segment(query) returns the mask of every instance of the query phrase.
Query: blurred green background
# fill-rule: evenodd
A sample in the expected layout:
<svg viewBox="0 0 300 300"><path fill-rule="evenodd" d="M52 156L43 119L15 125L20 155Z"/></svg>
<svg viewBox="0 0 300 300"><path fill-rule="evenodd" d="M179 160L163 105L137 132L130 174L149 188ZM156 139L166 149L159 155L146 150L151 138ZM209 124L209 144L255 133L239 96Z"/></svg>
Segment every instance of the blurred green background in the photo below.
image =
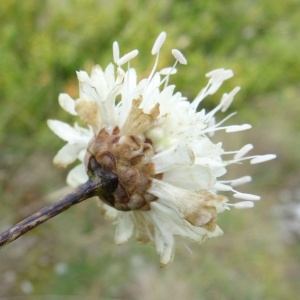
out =
<svg viewBox="0 0 300 300"><path fill-rule="evenodd" d="M142 76L148 73L154 61L150 53L154 41L161 31L166 31L168 36L163 48L160 62L162 67L173 63L171 48L179 48L188 60L188 66L180 66L178 74L173 77L173 82L182 93L192 99L206 83L205 72L221 67L233 69L236 76L224 84L220 92L203 103L209 110L215 106L221 95L238 85L243 86L230 110L239 112L229 123L253 123L254 130L221 138L229 149L236 149L247 143L253 143L257 154L277 153L279 159L262 165L244 165L232 170L230 177L251 174L255 178L242 191L261 195L263 199L254 209L225 212L219 216L219 224L226 234L200 246L178 239L175 261L168 270L159 269L159 259L152 245L139 245L133 239L124 246L114 246L114 227L97 212L95 201L88 201L46 223L0 251L0 299L249 299L296 299L300 292L300 240L287 240L280 230L281 219L273 212L279 204L282 191L296 191L300 181L299 95L300 87L300 6L297 0L280 1L196 0L126 1L90 0L12 1L0 1L0 192L0 227L1 231L48 203L50 194L64 187L67 170L58 169L52 165L52 158L64 143L46 127L46 119L51 118L74 122L58 105L57 99L60 92L66 92L75 98L79 94L75 70L89 70L96 63L105 67L112 59L112 42L118 39L122 54L137 48L141 54L132 62Z"/></svg>

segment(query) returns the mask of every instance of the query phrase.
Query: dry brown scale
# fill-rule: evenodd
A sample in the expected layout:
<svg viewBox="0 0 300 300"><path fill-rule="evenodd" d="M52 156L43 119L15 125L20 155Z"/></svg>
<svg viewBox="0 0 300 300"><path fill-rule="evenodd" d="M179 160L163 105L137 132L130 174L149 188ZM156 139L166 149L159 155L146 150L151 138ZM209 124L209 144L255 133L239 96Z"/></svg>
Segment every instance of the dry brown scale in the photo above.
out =
<svg viewBox="0 0 300 300"><path fill-rule="evenodd" d="M155 154L151 140L147 139L143 140L141 138L131 135L125 136L120 134L120 129L116 126L111 134L104 128L91 140L86 157L86 164L90 173L91 158L94 157L102 169L115 173L118 177L118 186L114 192L103 199L105 203L121 211L138 210L150 210L149 202L156 201L157 197L147 192L151 184L153 178L161 179L163 174L155 174L155 165L151 161L151 157Z"/></svg>

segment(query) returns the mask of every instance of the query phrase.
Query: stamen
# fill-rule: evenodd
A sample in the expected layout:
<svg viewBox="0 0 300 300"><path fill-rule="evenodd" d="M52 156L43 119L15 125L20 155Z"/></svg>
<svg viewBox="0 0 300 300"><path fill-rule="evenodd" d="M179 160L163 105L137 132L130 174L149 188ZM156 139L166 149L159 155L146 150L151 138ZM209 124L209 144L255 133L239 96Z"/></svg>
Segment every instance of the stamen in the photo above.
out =
<svg viewBox="0 0 300 300"><path fill-rule="evenodd" d="M160 87L163 83L165 83L164 86L164 90L167 86L169 81L170 76L173 72L173 70L176 70L176 65L177 67L178 60L176 60L173 66L174 67L169 68L169 72L165 77L160 83Z"/></svg>
<svg viewBox="0 0 300 300"><path fill-rule="evenodd" d="M187 61L183 54L177 49L172 49L172 54L176 60L178 60L179 63L182 64L186 65L187 63Z"/></svg>
<svg viewBox="0 0 300 300"><path fill-rule="evenodd" d="M230 114L223 119L218 123L214 126L216 127L219 127L221 125L233 116L237 114L237 112L234 112Z"/></svg>
<svg viewBox="0 0 300 300"><path fill-rule="evenodd" d="M222 107L221 112L225 112L231 104L233 100L235 95L238 93L241 88L238 86L239 87L235 87L229 94L224 94L221 100L221 103Z"/></svg>
<svg viewBox="0 0 300 300"><path fill-rule="evenodd" d="M244 193L236 192L238 193L233 194L233 197L240 199L253 201L257 201L261 199L261 197L256 195Z"/></svg>
<svg viewBox="0 0 300 300"><path fill-rule="evenodd" d="M266 154L268 155L264 155L258 156L254 158L250 161L250 164L256 164L268 161L276 158L276 155L272 154Z"/></svg>
<svg viewBox="0 0 300 300"><path fill-rule="evenodd" d="M208 83L198 94L194 100L193 100L191 104L191 108L195 110L196 111L200 103L207 95L206 93L209 87L210 83Z"/></svg>
<svg viewBox="0 0 300 300"><path fill-rule="evenodd" d="M118 56L120 55L119 46L117 41L116 40L113 44L113 58L115 63L117 64L118 61L120 57Z"/></svg>
<svg viewBox="0 0 300 300"><path fill-rule="evenodd" d="M252 179L251 176L244 176L242 177L231 181L231 186L237 186L242 185L246 183L251 182Z"/></svg>
<svg viewBox="0 0 300 300"><path fill-rule="evenodd" d="M137 56L139 52L137 51L139 50L134 50L130 52L121 57L117 62L117 65L121 66L122 65L128 62L132 59Z"/></svg>
<svg viewBox="0 0 300 300"><path fill-rule="evenodd" d="M216 126L216 122L215 117L212 117L208 122L208 128L215 128ZM214 134L214 131L212 131L208 133L211 138Z"/></svg>
<svg viewBox="0 0 300 300"><path fill-rule="evenodd" d="M207 73L206 74L205 76L209 78L211 78L212 81L211 82L213 83L217 81L222 81L222 82L230 78L234 75L232 70L229 69L227 70L223 68L218 68L220 69L216 69Z"/></svg>
<svg viewBox="0 0 300 300"><path fill-rule="evenodd" d="M216 69L206 74L206 77L210 78L209 83L209 88L207 91L207 95L211 95L215 93L220 87L223 83L224 81L232 77L233 75L233 74L232 70L218 69Z"/></svg>
<svg viewBox="0 0 300 300"><path fill-rule="evenodd" d="M250 208L254 207L254 203L251 201L240 201L242 202L238 202L234 204L232 204L228 203L227 205L235 207L237 209L241 209Z"/></svg>
<svg viewBox="0 0 300 300"><path fill-rule="evenodd" d="M156 40L154 44L152 49L151 54L154 55L158 54L158 53L166 38L166 32L162 31Z"/></svg>
<svg viewBox="0 0 300 300"><path fill-rule="evenodd" d="M233 132L237 132L250 129L253 127L249 124L244 124L242 125L236 125L228 126L225 131L228 133Z"/></svg>
<svg viewBox="0 0 300 300"><path fill-rule="evenodd" d="M164 68L159 71L159 73L162 75L166 75L164 76L168 75L172 75L177 73L177 69L169 67L168 68Z"/></svg>
<svg viewBox="0 0 300 300"><path fill-rule="evenodd" d="M204 119L205 120L207 121L211 119L209 118L211 118L220 110L221 106L220 104L218 105L212 110L208 113L206 115ZM205 96L206 98L206 95Z"/></svg>
<svg viewBox="0 0 300 300"><path fill-rule="evenodd" d="M224 184L220 182L217 182L214 186L214 188L218 190L219 191L231 191L232 189L232 187L228 185Z"/></svg>
<svg viewBox="0 0 300 300"><path fill-rule="evenodd" d="M229 133L241 131L246 130L251 128L253 127L249 124L238 125L234 125L228 126L218 127L219 124L212 128L208 127L205 131L204 129L202 133L208 133L212 131L216 131L225 130L225 132ZM211 114L211 112L213 116L218 110L215 110L214 108L214 110L207 114L207 116ZM222 123L227 119L236 113L233 113L223 120ZM209 116L208 121L210 118L212 116ZM230 153L231 152L227 152L226 154Z"/></svg>
<svg viewBox="0 0 300 300"><path fill-rule="evenodd" d="M155 42L152 49L151 53L154 55L156 55L156 59L154 65L150 74L148 78L150 81L154 74L155 73L159 58L159 51L166 38L166 33L164 32L162 32L158 37Z"/></svg>
<svg viewBox="0 0 300 300"><path fill-rule="evenodd" d="M250 182L252 180L251 176L244 176L236 179L228 180L223 180L218 182L218 184L221 183L222 185L229 184L233 187L233 186L237 186ZM216 187L216 185L213 186ZM233 190L232 187L231 190Z"/></svg>
<svg viewBox="0 0 300 300"><path fill-rule="evenodd" d="M248 144L244 146L236 153L236 155L234 157L235 160L238 160L246 155L249 151L253 149L253 145L252 144Z"/></svg>

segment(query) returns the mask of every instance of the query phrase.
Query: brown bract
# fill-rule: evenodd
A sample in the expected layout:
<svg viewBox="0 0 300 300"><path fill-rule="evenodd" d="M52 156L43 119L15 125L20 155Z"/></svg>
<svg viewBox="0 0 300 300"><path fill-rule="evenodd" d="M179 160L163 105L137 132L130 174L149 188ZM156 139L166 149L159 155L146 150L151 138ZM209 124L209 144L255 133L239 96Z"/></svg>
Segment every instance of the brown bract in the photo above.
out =
<svg viewBox="0 0 300 300"><path fill-rule="evenodd" d="M149 114L144 113L143 109L139 108L139 107L142 102L142 97L139 98L132 101L132 105L130 113L125 123L122 128L122 134L126 135L130 134L139 135L146 131L154 122L157 118L159 116L160 110L158 102L151 110Z"/></svg>
<svg viewBox="0 0 300 300"><path fill-rule="evenodd" d="M200 190L197 194L196 200L191 196L188 202L191 202L186 204L186 205L179 208L184 215L184 219L185 219L194 226L198 227L202 227L211 232L215 230L216 228L217 213L216 206L221 203L227 200L227 198L221 195L215 195L208 191L204 190Z"/></svg>
<svg viewBox="0 0 300 300"><path fill-rule="evenodd" d="M102 200L106 203L121 211L138 210L150 210L150 203L158 198L147 192L151 184L153 178L161 178L161 174L155 175L155 166L150 160L154 153L151 141L147 139L143 140L141 138L131 135L121 135L118 127L115 127L111 135L104 127L92 140L89 145L85 163L89 167L89 161L93 156L103 169L114 172L118 177L119 182L117 188L112 195Z"/></svg>

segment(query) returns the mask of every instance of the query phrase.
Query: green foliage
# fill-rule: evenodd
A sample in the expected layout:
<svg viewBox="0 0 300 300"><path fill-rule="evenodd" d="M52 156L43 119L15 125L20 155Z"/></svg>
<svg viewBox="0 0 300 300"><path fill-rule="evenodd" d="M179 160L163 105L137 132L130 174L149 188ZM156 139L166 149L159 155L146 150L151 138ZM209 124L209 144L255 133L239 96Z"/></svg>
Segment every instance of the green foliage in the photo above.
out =
<svg viewBox="0 0 300 300"><path fill-rule="evenodd" d="M51 164L51 159L62 144L46 127L46 120L52 118L75 122L58 106L57 99L59 92L66 92L75 98L79 95L75 70L85 70L89 72L92 65L99 64L104 68L112 59L112 42L118 40L122 54L137 48L141 52L132 64L143 74L147 74L153 63L150 53L154 40L162 30L167 31L167 39L161 54L161 67L169 65L174 61L169 51L174 47L182 50L188 61L188 66L179 66L179 71L174 80L178 90L192 100L206 82L205 72L221 67L233 69L236 76L226 83L220 93L203 103L209 109L219 101L221 94L240 84L242 88L231 109L238 110L241 122L253 122L256 129L251 136L261 153L278 153L280 158L265 169L248 170L260 179L256 187L266 197L266 202L249 211L224 213L220 218L221 226L225 231L225 236L202 246L191 246L194 252L191 256L183 245L179 245L174 265L168 270L160 270L154 249L150 246L139 246L134 243L118 248L113 244L113 227L99 216L94 204L86 208L76 208L6 248L1 250L0 279L4 284L0 289L0 297L22 295L21 283L29 279L34 285L33 295L80 295L87 299L111 298L124 299L295 299L299 293L299 253L285 245L277 234L276 220L269 214L270 208L275 205L277 192L290 184L300 165L299 117L300 39L299 28L300 8L297 0L228 1L170 0L154 1L58 0L38 1L34 0L18 1L0 1L0 143L1 147L0 170L0 189L1 195L0 228L4 228L46 203L39 198L63 185L66 171L58 170ZM68 266L65 274L54 273L53 268L62 261ZM243 145L244 139L239 137L227 143ZM15 277L14 282L7 279L12 272Z"/></svg>

